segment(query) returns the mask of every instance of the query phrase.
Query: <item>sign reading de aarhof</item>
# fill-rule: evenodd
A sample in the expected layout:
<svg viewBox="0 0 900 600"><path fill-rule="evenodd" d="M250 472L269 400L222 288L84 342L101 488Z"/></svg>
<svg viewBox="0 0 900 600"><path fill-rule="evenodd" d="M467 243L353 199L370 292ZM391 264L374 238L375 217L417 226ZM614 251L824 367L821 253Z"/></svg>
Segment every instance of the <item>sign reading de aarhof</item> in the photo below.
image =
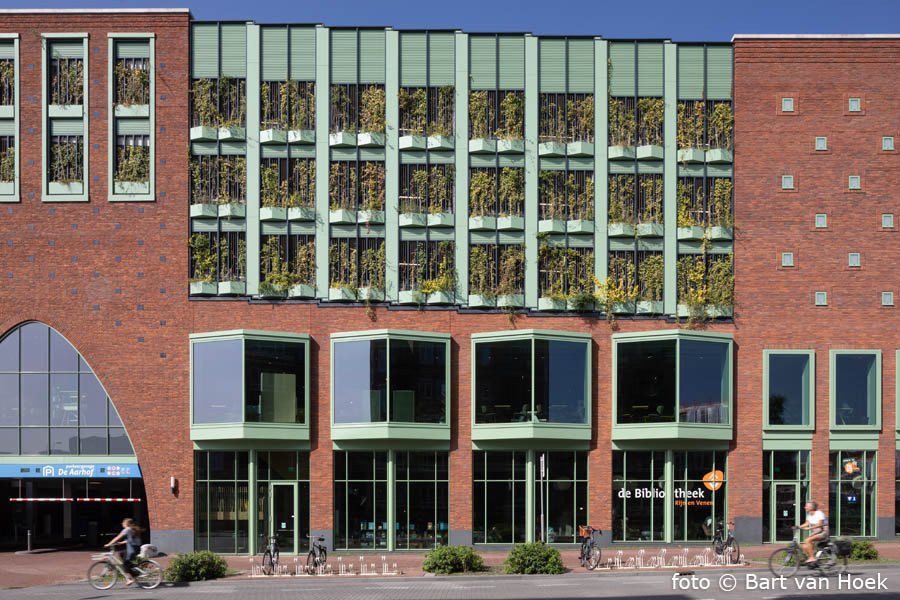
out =
<svg viewBox="0 0 900 600"><path fill-rule="evenodd" d="M52 478L141 478L140 467L136 464L76 463L69 464L38 465L30 464L0 464L0 477Z"/></svg>

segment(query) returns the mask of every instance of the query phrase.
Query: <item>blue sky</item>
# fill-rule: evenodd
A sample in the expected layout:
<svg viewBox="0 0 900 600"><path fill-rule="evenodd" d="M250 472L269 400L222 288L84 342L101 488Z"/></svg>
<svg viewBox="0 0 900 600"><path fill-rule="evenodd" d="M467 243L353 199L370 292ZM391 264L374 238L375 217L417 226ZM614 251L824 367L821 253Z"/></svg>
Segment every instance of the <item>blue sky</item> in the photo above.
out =
<svg viewBox="0 0 900 600"><path fill-rule="evenodd" d="M144 0L107 1L97 0L0 0L0 7L11 8L45 7L50 8L107 7L189 7L198 20L254 20L258 22L319 22L330 25L388 25L398 29L411 28L462 29L468 31L526 31L538 34L601 35L608 38L668 38L678 41L727 40L735 33L900 33L900 0L702 0L601 0L572 2L526 0L517 2L505 0L265 0L256 3L233 0L152 1Z"/></svg>

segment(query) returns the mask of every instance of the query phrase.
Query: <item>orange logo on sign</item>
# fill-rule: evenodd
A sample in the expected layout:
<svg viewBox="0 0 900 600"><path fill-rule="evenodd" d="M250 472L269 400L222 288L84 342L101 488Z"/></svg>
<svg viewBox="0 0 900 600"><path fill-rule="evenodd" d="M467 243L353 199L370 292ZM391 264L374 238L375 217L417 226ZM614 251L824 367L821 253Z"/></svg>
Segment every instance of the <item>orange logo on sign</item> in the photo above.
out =
<svg viewBox="0 0 900 600"><path fill-rule="evenodd" d="M714 470L704 475L703 478L704 486L711 491L718 491L724 483L724 473L720 470Z"/></svg>
<svg viewBox="0 0 900 600"><path fill-rule="evenodd" d="M845 461L844 468L845 472L851 475L856 473L860 471L857 461L853 459L848 459L850 460Z"/></svg>

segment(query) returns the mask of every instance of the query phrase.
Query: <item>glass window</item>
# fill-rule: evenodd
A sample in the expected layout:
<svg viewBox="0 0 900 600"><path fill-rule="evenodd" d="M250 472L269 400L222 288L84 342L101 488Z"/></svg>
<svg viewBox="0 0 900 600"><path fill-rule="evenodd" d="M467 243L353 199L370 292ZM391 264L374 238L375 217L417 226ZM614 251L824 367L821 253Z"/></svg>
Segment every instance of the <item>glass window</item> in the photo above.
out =
<svg viewBox="0 0 900 600"><path fill-rule="evenodd" d="M27 323L20 328L21 346L21 371L28 372L46 372L50 369L48 363L49 353L49 328L45 325L38 323Z"/></svg>
<svg viewBox="0 0 900 600"><path fill-rule="evenodd" d="M791 175L782 175L782 189L794 189L794 177Z"/></svg>
<svg viewBox="0 0 900 600"><path fill-rule="evenodd" d="M782 112L794 112L794 99L791 97L783 97L781 107L782 105Z"/></svg>
<svg viewBox="0 0 900 600"><path fill-rule="evenodd" d="M19 426L19 376L16 374L0 374L0 426Z"/></svg>
<svg viewBox="0 0 900 600"><path fill-rule="evenodd" d="M80 401L79 412L81 425L90 426L103 426L107 425L107 416L108 412L107 403L107 397L99 381L93 373L81 374L79 377L79 387Z"/></svg>
<svg viewBox="0 0 900 600"><path fill-rule="evenodd" d="M385 422L387 418L386 393L387 383L387 340L377 339L334 342L333 347L333 423L352 423Z"/></svg>
<svg viewBox="0 0 900 600"><path fill-rule="evenodd" d="M511 340L505 341L479 342L475 344L475 423L503 423L530 420L530 411L532 392L532 340Z"/></svg>
<svg viewBox="0 0 900 600"><path fill-rule="evenodd" d="M390 338L390 345L390 421L395 422L424 423L446 423L447 365L447 343L443 341L435 342L406 339Z"/></svg>
<svg viewBox="0 0 900 600"><path fill-rule="evenodd" d="M537 339L534 340L535 372L534 391L535 395L533 420L556 423L586 423L587 372L587 345L583 342Z"/></svg>
<svg viewBox="0 0 900 600"><path fill-rule="evenodd" d="M815 219L815 228L827 228L827 214L816 214Z"/></svg>
<svg viewBox="0 0 900 600"><path fill-rule="evenodd" d="M21 388L22 426L45 426L49 424L49 377L45 374L22 374L20 382Z"/></svg>
<svg viewBox="0 0 900 600"><path fill-rule="evenodd" d="M78 372L78 355L73 346L60 335L57 331L50 329L50 369L55 372Z"/></svg>
<svg viewBox="0 0 900 600"><path fill-rule="evenodd" d="M891 136L886 136L882 138L882 150L887 151L894 151L894 138Z"/></svg>
<svg viewBox="0 0 900 600"><path fill-rule="evenodd" d="M247 452L199 452L195 453L196 474L195 485L195 549L231 554L248 552L249 510L249 485L247 479L247 467L249 456ZM208 462L209 468L203 466Z"/></svg>
<svg viewBox="0 0 900 600"><path fill-rule="evenodd" d="M305 343L248 339L244 342L245 357L244 362L246 391L245 422L292 423L305 423Z"/></svg>
<svg viewBox="0 0 900 600"><path fill-rule="evenodd" d="M827 292L823 291L816 291L815 294L815 305L820 306L827 306Z"/></svg>
<svg viewBox="0 0 900 600"><path fill-rule="evenodd" d="M827 137L823 136L819 136L815 138L815 151L825 151L828 149L827 144Z"/></svg>
<svg viewBox="0 0 900 600"><path fill-rule="evenodd" d="M877 386L879 378L877 354L873 353L848 353L834 352L833 391L833 423L838 426L845 425L864 425L875 426L880 421L878 411L880 402Z"/></svg>
<svg viewBox="0 0 900 600"><path fill-rule="evenodd" d="M848 266L853 267L859 267L861 263L860 254L858 253L848 253Z"/></svg>
<svg viewBox="0 0 900 600"><path fill-rule="evenodd" d="M805 353L782 353L772 352L767 355L767 376L768 388L766 392L768 404L768 426L810 426L810 394L811 380L810 355Z"/></svg>
<svg viewBox="0 0 900 600"><path fill-rule="evenodd" d="M487 475L485 479L475 480L473 484L473 513L474 519L473 542L478 544L485 543L521 543L525 541L526 525L525 521L526 503L525 471L526 461L526 452L490 452L474 451L473 462L482 461L488 465L483 472ZM504 463L505 468L495 468ZM490 464L496 465L493 469Z"/></svg>
<svg viewBox="0 0 900 600"><path fill-rule="evenodd" d="M724 452L689 452L674 451L673 455L674 461L674 492L672 502L674 506L674 518L673 537L674 541L704 541L712 539L716 522L725 519L727 476Z"/></svg>
<svg viewBox="0 0 900 600"><path fill-rule="evenodd" d="M427 549L447 544L449 531L449 493L447 465L447 452L408 452L403 451L395 453L396 467L396 549Z"/></svg>
<svg viewBox="0 0 900 600"><path fill-rule="evenodd" d="M875 498L876 476L876 451L832 451L830 456L829 520L832 535L855 536L874 536L876 531L876 514Z"/></svg>
<svg viewBox="0 0 900 600"><path fill-rule="evenodd" d="M193 374L193 422L198 424L205 423L223 423L240 422L242 418L242 340L199 341L193 344L193 360L192 364Z"/></svg>
<svg viewBox="0 0 900 600"><path fill-rule="evenodd" d="M730 383L728 371L729 344L684 339L679 341L679 421L690 423L711 423L719 424L728 422L728 402Z"/></svg>
<svg viewBox="0 0 900 600"><path fill-rule="evenodd" d="M676 409L675 369L677 340L660 340L617 344L617 423L627 423L675 422Z"/></svg>
<svg viewBox="0 0 900 600"><path fill-rule="evenodd" d="M882 292L881 302L883 306L894 306L894 296L893 292L887 291Z"/></svg>
<svg viewBox="0 0 900 600"><path fill-rule="evenodd" d="M792 540L794 533L792 527L805 520L803 505L809 498L809 450L797 450L795 451L763 451L763 479L762 498L763 516L762 525L764 542L779 542Z"/></svg>
<svg viewBox="0 0 900 600"><path fill-rule="evenodd" d="M51 435L50 440L50 448L51 454L57 455L78 454L78 429L74 427L55 427L50 430Z"/></svg>
<svg viewBox="0 0 900 600"><path fill-rule="evenodd" d="M387 513L387 452L349 452L341 463L347 467L346 471L340 472L336 470L334 479L335 489L334 501L335 547L345 549L370 548L375 549L387 547L388 518ZM364 472L352 469L351 465L368 463L368 467ZM374 470L375 478L371 477ZM338 467L339 461L334 462ZM361 475L369 476L357 478Z"/></svg>
<svg viewBox="0 0 900 600"><path fill-rule="evenodd" d="M860 176L856 175L852 175L848 177L848 188L851 190L857 190L861 189L861 180Z"/></svg>
<svg viewBox="0 0 900 600"><path fill-rule="evenodd" d="M848 108L849 112L861 112L861 99L857 97L851 97L848 101Z"/></svg>
<svg viewBox="0 0 900 600"><path fill-rule="evenodd" d="M0 428L0 455L8 455L19 454L19 429L11 427Z"/></svg>
<svg viewBox="0 0 900 600"><path fill-rule="evenodd" d="M782 253L782 258L781 263L783 267L794 267L794 257L793 253L789 252L784 252L786 253Z"/></svg>
<svg viewBox="0 0 900 600"><path fill-rule="evenodd" d="M894 215L889 213L887 214L882 214L882 228L887 229L892 229L894 226Z"/></svg>
<svg viewBox="0 0 900 600"><path fill-rule="evenodd" d="M665 475L666 453L662 451L613 451L614 464L620 464L613 474L612 533L614 541L665 541L665 519Z"/></svg>
<svg viewBox="0 0 900 600"><path fill-rule="evenodd" d="M535 539L540 539L540 518L543 506L545 529L544 539L549 543L576 543L580 541L577 535L578 524L587 524L587 478L586 452L535 452L534 477L536 491L535 496ZM543 483L543 505L541 501L540 459L543 455L545 463L545 475Z"/></svg>
<svg viewBox="0 0 900 600"><path fill-rule="evenodd" d="M44 427L29 427L21 429L21 453L24 455L45 455L49 454L49 443L48 428ZM82 454L89 453L82 450Z"/></svg>
<svg viewBox="0 0 900 600"><path fill-rule="evenodd" d="M19 328L11 332L0 341L0 372L18 372L20 355L19 345L20 333Z"/></svg>

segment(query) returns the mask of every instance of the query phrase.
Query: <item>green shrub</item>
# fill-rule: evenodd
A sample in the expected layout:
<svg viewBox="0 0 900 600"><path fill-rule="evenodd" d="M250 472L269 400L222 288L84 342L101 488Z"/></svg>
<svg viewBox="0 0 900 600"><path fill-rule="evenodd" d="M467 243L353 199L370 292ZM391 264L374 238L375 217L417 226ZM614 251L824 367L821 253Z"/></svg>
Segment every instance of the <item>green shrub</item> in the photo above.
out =
<svg viewBox="0 0 900 600"><path fill-rule="evenodd" d="M422 568L427 572L439 574L448 574L472 571L481 571L484 567L482 558L471 546L439 546L430 551L424 560Z"/></svg>
<svg viewBox="0 0 900 600"><path fill-rule="evenodd" d="M540 542L522 544L516 544L511 551L504 564L505 572L511 574L555 574L564 573L566 569L562 562L559 550Z"/></svg>
<svg viewBox="0 0 900 600"><path fill-rule="evenodd" d="M879 553L871 541L855 540L852 543L850 559L853 560L877 560L879 557Z"/></svg>
<svg viewBox="0 0 900 600"><path fill-rule="evenodd" d="M198 551L189 553L175 555L165 572L166 579L175 582L199 581L223 577L227 571L227 563L223 558L211 551Z"/></svg>

